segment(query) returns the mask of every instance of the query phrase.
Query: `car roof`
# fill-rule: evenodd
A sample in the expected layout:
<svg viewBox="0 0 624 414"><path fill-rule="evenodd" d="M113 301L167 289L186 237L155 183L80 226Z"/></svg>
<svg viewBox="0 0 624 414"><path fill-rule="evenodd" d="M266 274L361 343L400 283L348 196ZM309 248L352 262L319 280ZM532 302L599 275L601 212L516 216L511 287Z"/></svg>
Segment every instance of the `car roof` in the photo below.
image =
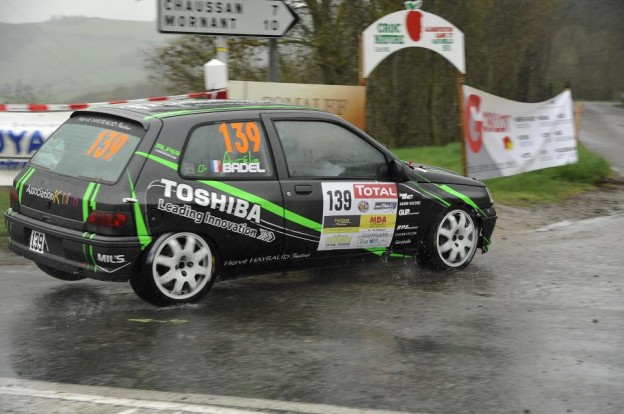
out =
<svg viewBox="0 0 624 414"><path fill-rule="evenodd" d="M148 120L154 118L164 118L210 112L253 110L263 109L296 110L310 110L317 111L316 109L308 107L264 101L246 100L217 100L195 99L180 99L182 100L161 101L120 104L96 107L81 111L77 111L73 114L79 113L83 114L96 112L133 118L143 118L143 120Z"/></svg>

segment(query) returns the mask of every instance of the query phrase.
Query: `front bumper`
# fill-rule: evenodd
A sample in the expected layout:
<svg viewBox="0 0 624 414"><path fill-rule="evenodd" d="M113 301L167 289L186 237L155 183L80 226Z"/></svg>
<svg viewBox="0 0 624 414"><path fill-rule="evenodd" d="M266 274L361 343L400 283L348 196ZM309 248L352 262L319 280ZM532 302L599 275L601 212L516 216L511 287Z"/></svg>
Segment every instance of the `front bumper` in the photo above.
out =
<svg viewBox="0 0 624 414"><path fill-rule="evenodd" d="M28 217L9 209L5 214L5 222L9 236L9 249L14 252L26 258L71 274L78 274L93 279L111 281L127 281L130 276L139 270L142 254L141 246L138 237L122 237L102 236L92 233L82 232L61 227ZM33 230L45 235L45 243L42 254L30 248L30 240Z"/></svg>
<svg viewBox="0 0 624 414"><path fill-rule="evenodd" d="M495 226L497 219L496 211L493 206L489 208L482 210L484 214L481 218L481 236L479 242L478 247L481 248L483 253L488 251L491 243L491 239Z"/></svg>

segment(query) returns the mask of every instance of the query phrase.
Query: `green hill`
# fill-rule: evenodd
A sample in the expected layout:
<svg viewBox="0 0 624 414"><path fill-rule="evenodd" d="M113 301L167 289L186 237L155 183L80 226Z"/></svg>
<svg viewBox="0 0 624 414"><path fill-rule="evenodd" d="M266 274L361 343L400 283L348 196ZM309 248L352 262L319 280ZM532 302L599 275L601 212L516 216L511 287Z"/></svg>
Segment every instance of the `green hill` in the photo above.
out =
<svg viewBox="0 0 624 414"><path fill-rule="evenodd" d="M127 87L136 89L137 85L146 83L148 74L143 67L143 53L153 47L165 43L172 35L158 33L155 22L123 21L81 17L63 17L41 23L8 24L0 22L0 91L7 88L13 88L17 85L25 85L58 103L69 102L78 97L93 96L120 88ZM117 96L109 99L128 99L136 96ZM163 92L155 88L156 95Z"/></svg>

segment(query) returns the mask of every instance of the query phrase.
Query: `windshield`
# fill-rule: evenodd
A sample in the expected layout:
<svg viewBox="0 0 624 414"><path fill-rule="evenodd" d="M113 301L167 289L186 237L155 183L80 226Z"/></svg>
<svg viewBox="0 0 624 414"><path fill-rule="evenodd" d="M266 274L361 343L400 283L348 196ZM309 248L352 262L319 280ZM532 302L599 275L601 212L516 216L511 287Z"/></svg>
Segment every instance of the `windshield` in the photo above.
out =
<svg viewBox="0 0 624 414"><path fill-rule="evenodd" d="M52 134L31 160L32 165L58 174L95 181L107 183L113 183L118 180L144 133L143 129L137 124L111 117L106 117L99 115L81 115L70 119Z"/></svg>

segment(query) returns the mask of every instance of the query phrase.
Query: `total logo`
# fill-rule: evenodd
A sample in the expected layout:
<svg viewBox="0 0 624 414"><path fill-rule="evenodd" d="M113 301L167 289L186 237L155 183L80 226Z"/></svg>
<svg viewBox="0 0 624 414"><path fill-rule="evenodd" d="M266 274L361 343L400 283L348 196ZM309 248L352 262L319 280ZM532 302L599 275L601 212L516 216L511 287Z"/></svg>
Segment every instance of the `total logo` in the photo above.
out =
<svg viewBox="0 0 624 414"><path fill-rule="evenodd" d="M219 160L211 160L210 166L211 172L216 173L264 173L267 171L261 168L259 163L224 163Z"/></svg>
<svg viewBox="0 0 624 414"><path fill-rule="evenodd" d="M355 198L361 199L362 198L386 198L397 199L398 197L396 186L396 184L355 184L353 185L355 196Z"/></svg>

